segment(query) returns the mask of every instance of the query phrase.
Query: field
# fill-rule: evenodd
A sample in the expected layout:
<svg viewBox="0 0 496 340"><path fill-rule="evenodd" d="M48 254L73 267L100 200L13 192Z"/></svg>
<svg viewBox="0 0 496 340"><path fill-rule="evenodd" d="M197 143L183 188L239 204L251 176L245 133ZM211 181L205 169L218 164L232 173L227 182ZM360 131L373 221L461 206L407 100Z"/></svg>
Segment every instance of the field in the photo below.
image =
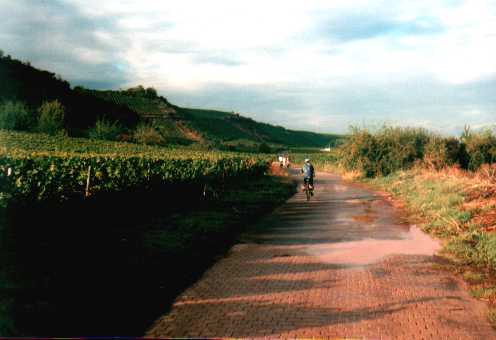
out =
<svg viewBox="0 0 496 340"><path fill-rule="evenodd" d="M263 174L267 167L267 160L260 157L214 152L203 152L184 149L166 149L158 147L139 146L134 144L101 142L61 137L51 137L40 135L0 132L0 139L4 142L0 152L0 165L2 188L2 200L19 197L23 199L56 199L84 193L86 195L102 192L122 191L140 187L144 188L172 183L195 183L202 186L237 176L255 176Z"/></svg>
<svg viewBox="0 0 496 340"><path fill-rule="evenodd" d="M335 148L328 152L322 152L318 150L314 150L310 149L305 150L295 149L294 152L290 153L290 161L295 164L303 164L305 159L309 158L317 171L324 171L335 172L337 166L338 160L338 150Z"/></svg>
<svg viewBox="0 0 496 340"><path fill-rule="evenodd" d="M117 331L138 335L163 311L181 289L189 284L209 266L215 258L223 253L247 225L285 200L293 191L293 182L266 175L271 156L197 150L184 147L169 148L37 134L0 131L0 181L1 185L0 234L0 335L33 335L66 334L102 334L115 335ZM109 312L115 315L116 323L102 321Z"/></svg>

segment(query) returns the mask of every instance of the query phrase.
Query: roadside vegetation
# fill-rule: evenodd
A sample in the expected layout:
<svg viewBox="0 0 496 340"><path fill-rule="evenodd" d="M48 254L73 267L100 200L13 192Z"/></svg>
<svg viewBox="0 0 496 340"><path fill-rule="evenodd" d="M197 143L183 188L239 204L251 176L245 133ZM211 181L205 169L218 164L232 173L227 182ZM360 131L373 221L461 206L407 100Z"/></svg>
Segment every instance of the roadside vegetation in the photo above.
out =
<svg viewBox="0 0 496 340"><path fill-rule="evenodd" d="M494 131L489 130L473 132L467 127L459 138L441 136L423 129L409 128L385 127L376 131L365 129L353 129L343 145L334 151L334 155L330 159L329 169L342 174L346 178L352 180L360 180L390 193L404 203L413 220L417 222L425 231L443 240L444 246L443 253L450 261L450 267L457 272L471 285L472 294L476 297L489 302L496 308L496 136ZM492 309L490 318L494 324L494 313Z"/></svg>

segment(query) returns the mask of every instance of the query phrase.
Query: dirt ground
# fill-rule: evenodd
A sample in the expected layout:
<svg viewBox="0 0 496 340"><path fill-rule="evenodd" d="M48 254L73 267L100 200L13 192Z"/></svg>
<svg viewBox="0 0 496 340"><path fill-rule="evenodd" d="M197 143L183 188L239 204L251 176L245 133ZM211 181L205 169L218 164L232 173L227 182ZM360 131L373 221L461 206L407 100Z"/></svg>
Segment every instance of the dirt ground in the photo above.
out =
<svg viewBox="0 0 496 340"><path fill-rule="evenodd" d="M496 334L486 319L486 306L470 297L462 282L450 273L438 269L441 259L434 256L440 245L417 228L404 222L397 211L383 196L361 187L344 183L339 177L319 172L316 178L315 195L308 203L303 193L299 193L261 222L266 227L264 232L244 237L243 242L234 246L228 255L210 268L200 280L177 298L170 312L157 320L147 333L147 337L174 337L311 338L412 339L496 339Z"/></svg>

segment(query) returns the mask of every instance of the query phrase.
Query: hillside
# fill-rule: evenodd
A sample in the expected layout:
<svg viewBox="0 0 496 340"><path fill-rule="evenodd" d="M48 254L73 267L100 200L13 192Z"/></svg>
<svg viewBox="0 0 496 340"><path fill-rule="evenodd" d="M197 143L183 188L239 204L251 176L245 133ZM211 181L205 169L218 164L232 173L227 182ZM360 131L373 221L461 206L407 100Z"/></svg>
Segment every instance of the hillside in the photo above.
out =
<svg viewBox="0 0 496 340"><path fill-rule="evenodd" d="M185 108L170 104L166 98L159 96L150 88L146 89L140 86L126 90L115 91L81 90L86 94L90 94L114 104L126 106L139 114L141 121L153 121L169 139L178 142L195 142L208 141L227 148L245 148L262 143L281 146L296 147L322 147L330 144L334 145L341 137L336 135L322 134L310 132L289 130L282 127L258 122L235 113L212 110Z"/></svg>
<svg viewBox="0 0 496 340"><path fill-rule="evenodd" d="M283 145L293 147L323 147L330 144L334 145L343 137L338 135L324 134L302 131L289 130L283 127L264 123L257 122L250 118L244 117L236 113L232 113L210 110L194 109L175 107L178 113L188 124L207 138L231 143L251 141L259 143L264 142L268 144Z"/></svg>
<svg viewBox="0 0 496 340"><path fill-rule="evenodd" d="M13 100L24 102L33 110L40 106L43 101L58 100L63 104L66 110L66 124L71 133L77 135L83 130L95 124L97 119L104 118L114 121L119 121L123 126L132 127L138 123L139 118L137 113L125 106L113 104L93 96L82 93L76 89L71 89L70 84L53 73L32 67L29 63L25 63L0 53L0 96L0 101Z"/></svg>
<svg viewBox="0 0 496 340"><path fill-rule="evenodd" d="M235 113L211 110L184 108L173 105L165 98L158 95L155 89L140 86L126 90L112 91L103 91L87 89L80 87L71 88L69 83L52 73L34 68L30 64L16 60L8 56L0 56L0 78L4 81L0 82L0 101L9 100L17 100L25 103L34 111L43 101L58 99L66 109L66 125L71 135L84 136L85 130L94 125L97 120L103 118L110 121L117 121L123 126L130 129L141 123L153 124L169 143L189 144L197 142L210 144L216 147L235 150L249 150L263 143L278 147L312 147L319 148L336 144L342 136L290 130L285 128L255 121Z"/></svg>

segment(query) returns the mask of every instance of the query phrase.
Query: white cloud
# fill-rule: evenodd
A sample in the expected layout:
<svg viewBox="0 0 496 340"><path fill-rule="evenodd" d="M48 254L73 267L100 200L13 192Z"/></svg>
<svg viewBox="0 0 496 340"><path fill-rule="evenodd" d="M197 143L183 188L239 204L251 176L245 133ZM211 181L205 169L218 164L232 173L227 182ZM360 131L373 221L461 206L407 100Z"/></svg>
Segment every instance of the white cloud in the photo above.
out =
<svg viewBox="0 0 496 340"><path fill-rule="evenodd" d="M111 72L124 72L129 76L113 78L122 81L117 88L141 84L155 87L171 100L183 104L186 97L197 98L198 102L186 101L194 106L204 105L203 93L210 93L209 105L222 109L251 112L256 116L272 122L285 119L287 124L299 124L287 120L282 112L287 110L313 129L345 129L350 123L385 118L399 112L422 112L425 116L412 121L443 126L429 117L433 112L465 119L475 119L475 115L461 114L456 105L449 105L446 93L453 94L455 103L479 111L478 119L494 119L496 105L492 96L475 96L469 87L484 82L495 89L496 71L496 4L493 0L441 1L424 0L412 1L403 0L374 2L363 0L318 0L307 2L294 0L250 1L215 0L209 1L177 1L67 0L57 1L47 24L61 29L48 31L42 44L11 43L13 56L17 52L26 58L36 55L41 66L46 66L72 80L86 79L74 65L74 60L86 65L83 71L96 78L102 75L100 65L113 66ZM25 0L13 4L6 0L0 0L0 9L15 6L8 31L15 31L30 25L45 25L46 12L35 10L41 3ZM276 98L294 98L299 103L297 108L280 108L281 102L274 99L272 106L256 102L263 94L267 94L265 101L270 103L270 92ZM74 16L68 15L72 11L83 17L78 30L74 30ZM228 98L222 92L212 93L212 88L224 91L230 87L236 97ZM236 102L249 87L256 94L242 101ZM13 36L1 34L0 44L13 41ZM62 56L55 61L46 50L58 53Z"/></svg>
<svg viewBox="0 0 496 340"><path fill-rule="evenodd" d="M383 2L373 5L366 1L265 1L235 2L228 0L201 2L189 0L172 2L150 1L145 5L135 1L71 0L84 12L95 17L117 17L120 34L133 43L125 48L125 58L140 82L153 73L157 77L166 78L168 86L194 89L211 82L224 82L236 84L250 84L311 81L318 81L335 77L384 79L401 78L422 74L455 84L475 81L495 73L496 41L495 4L490 1L471 0L452 7L445 1L407 1ZM418 36L406 26L396 35L384 35L348 42L333 41L332 31L328 36L318 36L311 30L317 19L326 15L345 24L348 16L352 19L358 15L374 20L393 21L399 25L416 22L410 29L430 28L435 21L443 25L444 30L431 35L425 34ZM213 51L230 55L241 62L237 65L195 63L194 55L209 54ZM188 46L187 51L163 51L162 47L179 45Z"/></svg>

